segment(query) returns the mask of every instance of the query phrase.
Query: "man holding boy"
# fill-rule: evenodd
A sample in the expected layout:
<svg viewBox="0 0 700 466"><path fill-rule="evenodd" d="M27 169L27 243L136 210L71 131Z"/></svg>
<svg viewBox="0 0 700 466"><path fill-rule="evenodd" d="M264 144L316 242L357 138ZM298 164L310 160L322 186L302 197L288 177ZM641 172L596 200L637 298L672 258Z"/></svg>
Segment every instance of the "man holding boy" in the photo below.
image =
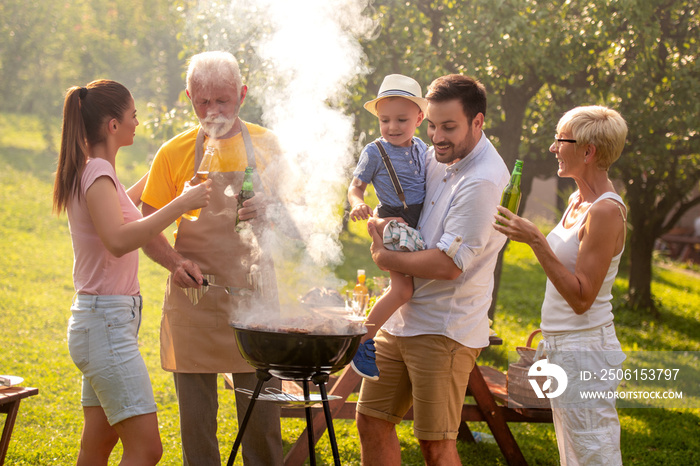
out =
<svg viewBox="0 0 700 466"><path fill-rule="evenodd" d="M427 156L427 191L418 227L428 248L414 253L385 250L375 219L368 224L373 240L371 248L373 259L381 269L394 271L414 277L414 294L410 301L395 312L375 338L376 362L380 372L379 381L364 380L357 408L357 421L364 465L397 465L401 463L400 448L395 428L412 405L414 409L414 434L419 441L426 465L461 465L456 445L460 416L470 373L482 348L488 346L489 329L487 316L494 284L493 273L499 252L506 239L492 228L493 216L509 176L505 163L482 131L486 109L486 94L484 86L473 78L459 75L448 75L437 79L428 87L427 101L428 134L433 145Z"/></svg>

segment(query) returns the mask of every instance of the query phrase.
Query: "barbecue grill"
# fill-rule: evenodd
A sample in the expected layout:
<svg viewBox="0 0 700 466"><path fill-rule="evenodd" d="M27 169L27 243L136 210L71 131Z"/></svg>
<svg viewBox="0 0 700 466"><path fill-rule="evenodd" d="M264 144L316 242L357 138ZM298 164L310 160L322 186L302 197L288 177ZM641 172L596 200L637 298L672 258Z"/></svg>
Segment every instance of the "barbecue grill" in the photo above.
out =
<svg viewBox="0 0 700 466"><path fill-rule="evenodd" d="M273 331L247 327L232 322L238 347L243 357L255 368L258 382L234 443L227 465L232 466L256 401L259 399L275 401L276 398L260 394L263 383L273 377L288 380L302 381L304 398L299 405L305 407L309 445L310 465L315 465L315 441L313 437L313 425L311 417L311 405L320 400L311 398L308 384L310 380L319 387L335 465L340 466L340 462L337 444L335 437L327 392L325 386L331 374L344 368L354 357L365 329L345 335L326 335L286 331ZM282 404L289 405L289 399L281 395L278 400Z"/></svg>

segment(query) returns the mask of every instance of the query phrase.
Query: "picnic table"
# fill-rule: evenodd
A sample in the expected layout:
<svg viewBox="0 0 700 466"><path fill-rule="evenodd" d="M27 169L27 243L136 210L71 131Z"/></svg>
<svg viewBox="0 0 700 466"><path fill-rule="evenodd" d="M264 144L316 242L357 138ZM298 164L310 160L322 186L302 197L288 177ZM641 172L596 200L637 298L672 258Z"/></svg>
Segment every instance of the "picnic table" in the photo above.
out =
<svg viewBox="0 0 700 466"><path fill-rule="evenodd" d="M506 375L492 367L475 365L469 379L466 396L473 398L474 403L467 402L463 405L458 440L475 442L467 422L486 422L509 465L528 465L508 426L508 422L552 423L552 409L528 408L508 399L506 385ZM333 419L355 419L356 402L347 401L348 396L358 389L361 379L349 365L335 381L328 394L342 397L329 403ZM285 466L302 466L308 457L308 427L301 434L285 458ZM317 441L323 434L326 429L324 414L320 408L312 408L315 412L313 418L313 438ZM305 416L304 411L292 408L282 408L282 417L301 418ZM500 345L503 341L498 337L491 336L490 345ZM403 420L413 420L413 413L411 408Z"/></svg>
<svg viewBox="0 0 700 466"><path fill-rule="evenodd" d="M700 262L700 254L697 249L700 245L700 236L668 234L661 236L661 240L667 244L669 248L672 257L683 262L687 261Z"/></svg>
<svg viewBox="0 0 700 466"><path fill-rule="evenodd" d="M0 438L0 466L4 464L7 451L17 415L19 410L19 406L22 399L38 394L38 389L25 387L14 386L8 388L0 389L0 413L6 413L6 417L2 434Z"/></svg>

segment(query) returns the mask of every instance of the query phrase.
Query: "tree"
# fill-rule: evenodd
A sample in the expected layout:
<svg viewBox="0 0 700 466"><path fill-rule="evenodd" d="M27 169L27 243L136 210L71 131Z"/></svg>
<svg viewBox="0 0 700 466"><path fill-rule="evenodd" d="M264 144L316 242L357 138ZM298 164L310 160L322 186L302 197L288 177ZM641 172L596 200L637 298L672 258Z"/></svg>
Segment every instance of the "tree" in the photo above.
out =
<svg viewBox="0 0 700 466"><path fill-rule="evenodd" d="M630 244L630 301L633 306L654 309L654 303L651 291L651 262L655 240L674 226L691 207L700 204L700 135L698 131L698 116L700 112L700 65L698 61L700 42L700 20L697 15L700 1L667 0L659 2L626 4L622 14L619 60L610 70L610 92L619 98L619 109L629 123L630 131L625 152L611 173L626 183L626 200L629 205Z"/></svg>
<svg viewBox="0 0 700 466"><path fill-rule="evenodd" d="M376 16L382 27L376 39L364 43L369 63L377 68L358 89L357 103L370 99L385 74L398 72L412 76L426 86L434 77L448 73L467 73L482 79L490 93L486 133L496 143L507 164L512 167L515 158L525 158L524 191L527 196L534 176L550 177L557 167L547 150L558 118L567 110L577 105L596 103L616 108L627 118L631 131L626 153L612 173L627 185L626 195L630 208L632 263L629 295L636 306L651 307L651 253L654 240L674 223L683 212L700 201L689 194L698 186L697 81L698 2L671 0L654 4L623 0L595 4L587 1L476 0L463 2L448 0L401 2L388 0L376 3ZM377 135L370 117L359 111L355 120L371 135Z"/></svg>
<svg viewBox="0 0 700 466"><path fill-rule="evenodd" d="M563 89L586 85L585 69L593 65L598 54L608 46L604 43L591 41L571 32L583 29L581 15L571 14L557 2L538 4L522 0L457 2L446 1L382 2L377 8L377 16L383 26L377 39L365 43L369 63L376 69L361 89L364 93L357 101L369 99L385 73L398 72L413 76L426 87L435 77L449 73L471 74L481 80L490 92L486 132L498 147L508 166L512 167L516 158L525 158L524 191L529 192L533 178L537 176L550 177L556 172L556 165L547 150L558 118L571 102L566 98L572 93ZM368 133L376 136L375 123L363 113L358 119L362 128L369 128Z"/></svg>
<svg viewBox="0 0 700 466"><path fill-rule="evenodd" d="M3 110L38 115L45 126L47 148L52 154L55 146L50 139L56 120L61 114L64 92L70 86L86 83L94 79L107 78L122 82L131 90L137 100L154 100L173 105L177 99L181 85L180 72L183 62L177 57L180 50L176 35L181 26L181 17L176 9L177 3L170 0L105 2L98 0L78 0L49 5L45 2L25 2L17 0L4 0L0 5L0 88L4 97L2 103Z"/></svg>

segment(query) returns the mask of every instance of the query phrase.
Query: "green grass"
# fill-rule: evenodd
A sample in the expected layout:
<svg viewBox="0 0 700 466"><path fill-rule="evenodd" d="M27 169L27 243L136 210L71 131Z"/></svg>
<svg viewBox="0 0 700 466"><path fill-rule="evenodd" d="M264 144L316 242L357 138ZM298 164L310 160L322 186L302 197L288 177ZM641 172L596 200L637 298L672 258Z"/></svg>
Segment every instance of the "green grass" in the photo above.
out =
<svg viewBox="0 0 700 466"><path fill-rule="evenodd" d="M51 189L54 158L38 142L40 129L27 117L0 114L0 236L0 349L0 374L22 375L27 386L39 387L40 395L23 400L5 464L17 465L63 465L75 463L82 425L82 414L79 400L80 377L67 352L66 327L73 290L71 277L72 253L66 217L57 218L51 214ZM625 350L675 350L700 351L700 278L690 273L655 267L653 290L660 303L661 320L625 308L622 296L627 285L622 277L616 283L616 317L618 333ZM621 409L623 461L627 464L651 465L668 464L700 464L700 416L697 409ZM509 351L525 343L528 334L538 326L545 279L531 251L519 243L508 244L494 327L506 344L483 351L480 361L505 370ZM141 331L141 350L149 369L159 410L160 429L165 451L162 464L180 464L179 428L175 394L170 374L160 370L158 337L161 305L166 272L142 255L139 276L145 301L144 322ZM553 427L548 424L511 424L511 429L530 464L555 465L558 457ZM335 271L340 278L354 283L356 268L366 268L368 277L381 275L371 261L364 223L350 224L350 231L342 235L346 262ZM227 458L237 430L233 393L220 383L219 437L223 459ZM147 165L148 143L140 136L135 146L121 154L119 172L125 185L136 180ZM506 463L496 444L459 444L462 463L470 465L501 465ZM359 440L352 421L334 421L343 464L359 464ZM403 464L423 464L419 448L412 434L412 424L404 422L398 428ZM305 426L302 420L282 419L285 448L290 448ZM332 464L329 442L324 434L317 447L318 464ZM489 432L485 423L471 423L472 431ZM110 464L118 465L119 454L114 454Z"/></svg>

